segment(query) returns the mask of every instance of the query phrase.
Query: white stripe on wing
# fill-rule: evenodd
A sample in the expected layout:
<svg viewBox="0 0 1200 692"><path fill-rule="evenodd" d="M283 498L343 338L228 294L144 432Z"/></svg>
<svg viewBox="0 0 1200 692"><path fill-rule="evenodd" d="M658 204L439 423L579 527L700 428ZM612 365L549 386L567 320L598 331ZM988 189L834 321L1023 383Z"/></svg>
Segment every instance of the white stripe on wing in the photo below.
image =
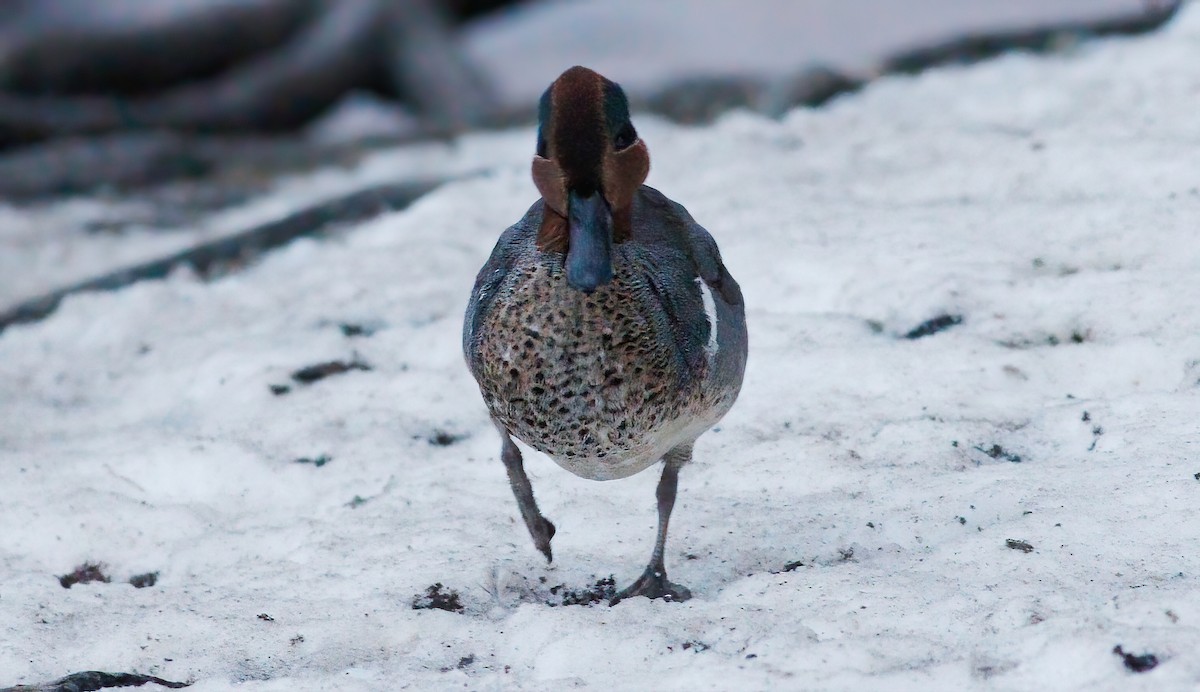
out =
<svg viewBox="0 0 1200 692"><path fill-rule="evenodd" d="M714 360L718 350L718 321L715 302L710 290L702 278L698 277L695 280L700 290L709 326L708 342L705 347L706 354L710 363Z"/></svg>

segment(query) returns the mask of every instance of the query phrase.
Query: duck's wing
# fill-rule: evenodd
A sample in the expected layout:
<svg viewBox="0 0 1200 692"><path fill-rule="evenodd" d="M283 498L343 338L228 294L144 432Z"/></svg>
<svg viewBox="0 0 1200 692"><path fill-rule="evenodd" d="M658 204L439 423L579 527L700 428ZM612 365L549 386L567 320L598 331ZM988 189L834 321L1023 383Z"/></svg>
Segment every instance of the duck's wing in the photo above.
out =
<svg viewBox="0 0 1200 692"><path fill-rule="evenodd" d="M723 300L729 307L740 307L744 303L740 286L724 265L717 244L708 231L692 219L682 207L679 207L688 222L686 229L686 240L697 274L713 292Z"/></svg>
<svg viewBox="0 0 1200 692"><path fill-rule="evenodd" d="M474 376L479 374L478 350L476 346L479 327L494 305L496 296L518 257L529 249L540 221L540 199L520 221L504 231L495 245L489 258L477 275L465 313L462 340L463 354Z"/></svg>

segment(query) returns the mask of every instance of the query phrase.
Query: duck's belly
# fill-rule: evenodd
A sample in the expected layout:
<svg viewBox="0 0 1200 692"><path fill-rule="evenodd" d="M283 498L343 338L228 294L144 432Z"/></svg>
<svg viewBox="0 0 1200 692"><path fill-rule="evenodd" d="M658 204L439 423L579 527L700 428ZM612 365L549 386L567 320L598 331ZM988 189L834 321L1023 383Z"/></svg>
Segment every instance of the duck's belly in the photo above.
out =
<svg viewBox="0 0 1200 692"><path fill-rule="evenodd" d="M620 276L588 296L569 287L561 275L552 275L544 266L520 270L509 290L501 292L479 331L480 386L489 410L514 436L554 459L559 465L583 477L600 480L626 477L647 467L676 445L693 440L713 422L708 419L713 412L699 400L700 387L682 385L681 366L667 324L635 297Z"/></svg>

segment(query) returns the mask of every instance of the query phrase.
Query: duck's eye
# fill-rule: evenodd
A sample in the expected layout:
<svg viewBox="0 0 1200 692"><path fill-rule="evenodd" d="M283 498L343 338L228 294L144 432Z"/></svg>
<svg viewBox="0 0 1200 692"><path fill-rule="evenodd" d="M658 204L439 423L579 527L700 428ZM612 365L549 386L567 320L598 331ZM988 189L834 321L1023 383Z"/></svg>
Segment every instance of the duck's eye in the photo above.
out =
<svg viewBox="0 0 1200 692"><path fill-rule="evenodd" d="M618 132L613 142L614 149L618 151L624 150L633 144L637 138L636 132L631 123L626 122Z"/></svg>

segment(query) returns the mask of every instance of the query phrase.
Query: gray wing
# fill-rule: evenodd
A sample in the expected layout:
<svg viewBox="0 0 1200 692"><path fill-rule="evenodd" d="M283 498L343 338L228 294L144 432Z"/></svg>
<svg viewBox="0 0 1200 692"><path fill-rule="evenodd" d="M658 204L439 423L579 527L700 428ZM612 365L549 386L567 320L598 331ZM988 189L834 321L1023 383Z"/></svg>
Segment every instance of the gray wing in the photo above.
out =
<svg viewBox="0 0 1200 692"><path fill-rule="evenodd" d="M532 240L540 219L541 203L539 199L518 223L507 229L499 238L489 258L477 275L465 314L462 339L462 346L465 359L473 374L479 373L478 354L475 345L478 329L484 318L492 307L497 293L512 267L517 257Z"/></svg>
<svg viewBox="0 0 1200 692"><path fill-rule="evenodd" d="M740 286L725 266L716 243L712 236L690 216L680 205L677 212L687 221L686 238L693 265L699 277L712 293L716 317L717 335L716 339L717 351L715 366L712 375L728 384L736 383L740 387L748 352L748 342L743 295Z"/></svg>
<svg viewBox="0 0 1200 692"><path fill-rule="evenodd" d="M635 211L635 237L653 259L653 265L644 273L655 298L669 317L670 327L680 357L689 376L711 370L706 364L712 327L698 280L703 282L712 296L716 311L719 369L738 369L744 363L746 342L743 299L740 287L725 267L715 241L709 233L692 218L685 208L648 186L642 186Z"/></svg>
<svg viewBox="0 0 1200 692"><path fill-rule="evenodd" d="M698 224L683 206L668 198L656 189L644 185L640 188L635 209L635 233L641 241L649 245L664 245L683 251L690 259L690 263L698 276L730 307L741 306L743 301L740 287L724 266L716 243L708 231Z"/></svg>
<svg viewBox="0 0 1200 692"><path fill-rule="evenodd" d="M728 306L740 308L743 304L743 296L739 285L726 268L721 258L716 242L706 229L687 216L689 223L687 229L687 240L698 274L715 294L719 295Z"/></svg>

